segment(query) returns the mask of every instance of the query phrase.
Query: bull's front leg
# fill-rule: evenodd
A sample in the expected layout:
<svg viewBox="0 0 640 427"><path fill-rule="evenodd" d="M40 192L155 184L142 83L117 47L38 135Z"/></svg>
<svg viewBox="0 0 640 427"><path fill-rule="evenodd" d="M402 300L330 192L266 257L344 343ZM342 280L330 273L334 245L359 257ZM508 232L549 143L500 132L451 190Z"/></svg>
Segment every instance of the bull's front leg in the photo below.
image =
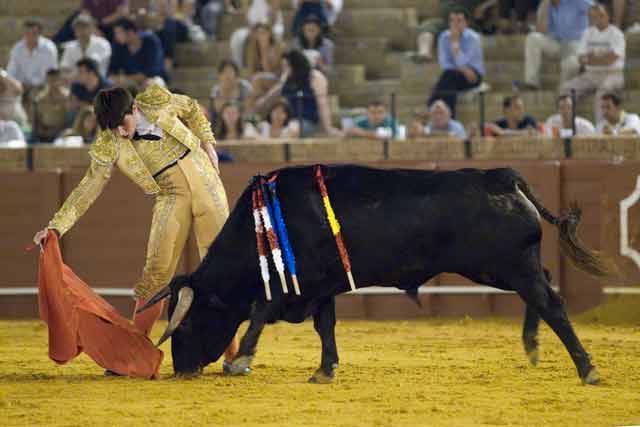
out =
<svg viewBox="0 0 640 427"><path fill-rule="evenodd" d="M230 366L226 369L226 373L232 375L246 375L250 374L251 370L250 366L256 352L258 342L265 325L267 316L275 303L271 303L254 309L250 319L250 323L248 328L241 340L238 352Z"/></svg>
<svg viewBox="0 0 640 427"><path fill-rule="evenodd" d="M319 334L322 344L321 366L309 380L309 382L322 384L331 383L334 377L334 371L338 366L339 361L335 339L335 326L336 322L335 309L335 298L331 297L322 302L313 316L315 331Z"/></svg>

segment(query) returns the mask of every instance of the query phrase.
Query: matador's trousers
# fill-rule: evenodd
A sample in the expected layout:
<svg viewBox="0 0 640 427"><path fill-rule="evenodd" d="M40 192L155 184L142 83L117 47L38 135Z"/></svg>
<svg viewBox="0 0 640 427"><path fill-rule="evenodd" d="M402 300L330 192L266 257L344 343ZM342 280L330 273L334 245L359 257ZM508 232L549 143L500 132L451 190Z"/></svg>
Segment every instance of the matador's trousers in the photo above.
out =
<svg viewBox="0 0 640 427"><path fill-rule="evenodd" d="M156 179L161 189L155 202L145 264L141 281L137 283L134 290L136 298L136 309L157 292L168 284L174 276L178 263L193 226L200 258L202 261L209 247L221 229L229 214L227 197L221 180L204 151L198 150L188 154L174 166L161 173ZM147 335L162 312L163 304L158 304L138 315L134 314L134 324ZM229 361L237 351L237 340L235 337L225 355Z"/></svg>

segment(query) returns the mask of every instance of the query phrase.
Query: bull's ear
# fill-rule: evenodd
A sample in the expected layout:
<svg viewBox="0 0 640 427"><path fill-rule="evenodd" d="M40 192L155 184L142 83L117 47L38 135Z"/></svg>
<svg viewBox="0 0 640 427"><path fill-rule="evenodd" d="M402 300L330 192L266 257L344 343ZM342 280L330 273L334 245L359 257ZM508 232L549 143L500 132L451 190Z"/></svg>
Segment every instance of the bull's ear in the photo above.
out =
<svg viewBox="0 0 640 427"><path fill-rule="evenodd" d="M214 308L222 310L226 310L228 307L217 295L213 294L209 299L209 305Z"/></svg>

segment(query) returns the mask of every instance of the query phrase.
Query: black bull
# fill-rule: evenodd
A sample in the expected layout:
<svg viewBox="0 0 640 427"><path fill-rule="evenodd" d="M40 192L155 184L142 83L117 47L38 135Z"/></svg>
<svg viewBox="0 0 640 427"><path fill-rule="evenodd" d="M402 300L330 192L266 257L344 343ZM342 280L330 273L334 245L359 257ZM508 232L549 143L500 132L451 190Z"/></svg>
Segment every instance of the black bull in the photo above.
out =
<svg viewBox="0 0 640 427"><path fill-rule="evenodd" d="M584 383L598 383L598 374L568 320L562 300L550 286L550 276L540 263L541 219L557 225L562 250L579 268L593 275L603 277L612 275L613 268L595 253L583 247L575 235L581 212L575 206L563 217L555 217L537 201L524 179L513 169L440 171L384 170L347 165L323 169L332 204L342 227L342 232L358 287L380 285L400 288L415 298L419 286L440 273L457 273L477 283L516 292L527 305L523 335L525 350L532 363L537 363L537 334L540 317L549 325L565 345ZM295 167L279 170L277 180L278 192L291 243L296 257L302 295L283 294L277 281L278 276L270 261L273 301L267 303L259 270L252 212L252 185L245 190L202 263L192 274L176 277L167 288L153 298L148 305L170 295L169 312L171 319L161 342L172 335L173 366L176 374L195 374L220 357L243 321L251 319L232 367L233 374L246 373L255 354L258 340L265 324L283 320L299 324L311 315L322 343L321 366L310 379L316 382L330 382L339 360L335 340L335 296L348 291L349 287L311 167Z"/></svg>

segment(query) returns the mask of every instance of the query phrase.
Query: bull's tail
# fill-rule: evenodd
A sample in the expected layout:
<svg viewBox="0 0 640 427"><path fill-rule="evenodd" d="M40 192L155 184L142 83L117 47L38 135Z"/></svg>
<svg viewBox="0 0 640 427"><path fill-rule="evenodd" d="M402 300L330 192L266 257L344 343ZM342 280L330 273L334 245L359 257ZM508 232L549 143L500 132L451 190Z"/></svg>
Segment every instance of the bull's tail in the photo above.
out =
<svg viewBox="0 0 640 427"><path fill-rule="evenodd" d="M560 247L564 255L566 255L577 268L591 275L603 280L609 280L619 277L619 270L613 261L600 252L589 248L578 238L576 233L581 217L581 210L575 202L571 204L568 212L558 217L555 216L542 205L533 194L530 187L524 179L518 176L515 183L517 187L535 207L543 219L557 227L559 232Z"/></svg>

